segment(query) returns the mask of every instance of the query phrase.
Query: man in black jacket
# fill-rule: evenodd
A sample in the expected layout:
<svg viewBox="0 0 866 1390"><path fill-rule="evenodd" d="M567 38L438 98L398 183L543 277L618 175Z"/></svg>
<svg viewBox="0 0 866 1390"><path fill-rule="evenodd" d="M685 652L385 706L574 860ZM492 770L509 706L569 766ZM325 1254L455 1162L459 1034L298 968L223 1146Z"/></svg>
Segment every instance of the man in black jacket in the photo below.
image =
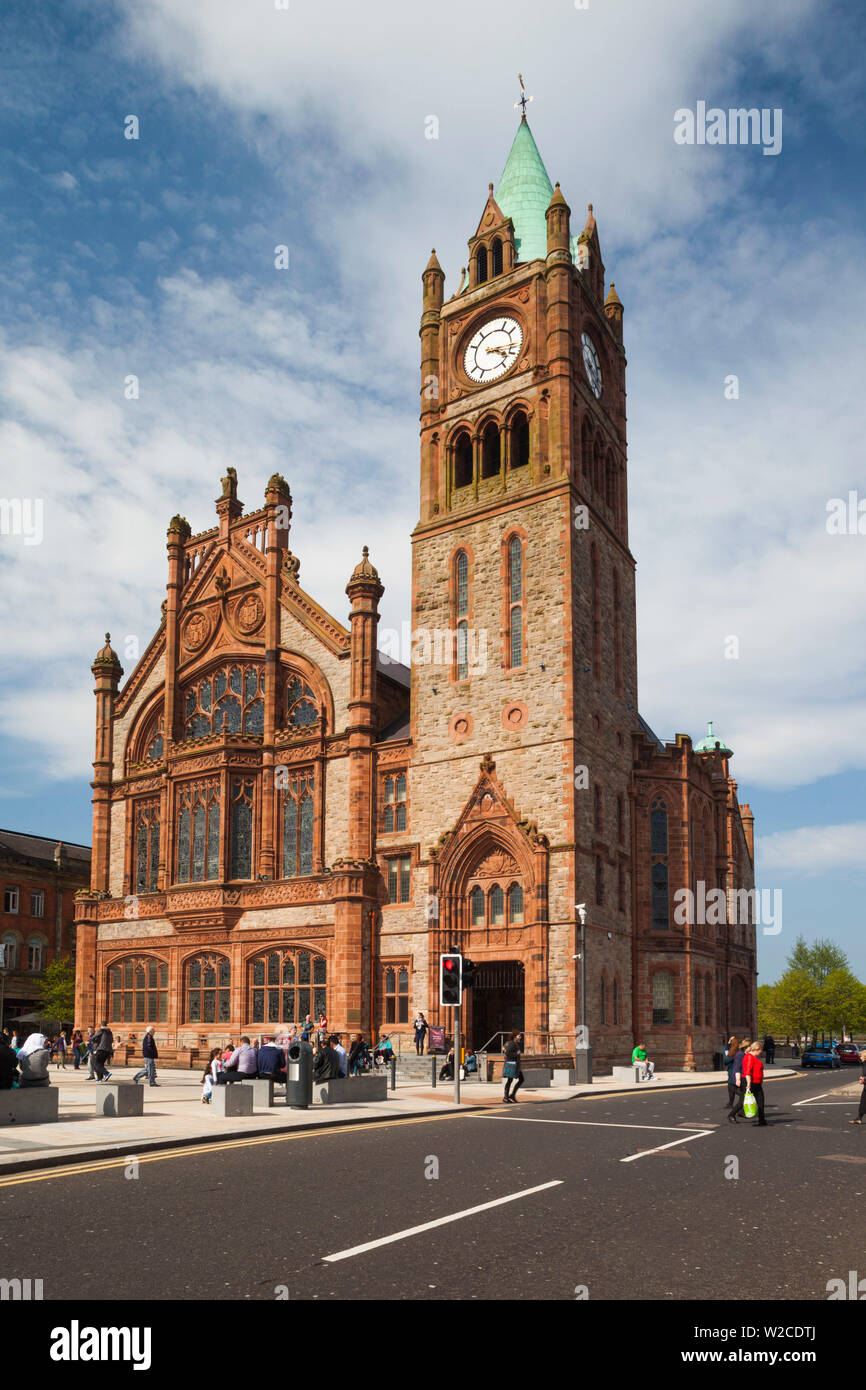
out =
<svg viewBox="0 0 866 1390"><path fill-rule="evenodd" d="M107 1027L107 1022L103 1020L100 1025L100 1029L93 1041L93 1050L94 1066L98 1083L110 1079L111 1073L107 1068L107 1064L111 1057L114 1041L112 1031Z"/></svg>
<svg viewBox="0 0 866 1390"><path fill-rule="evenodd" d="M146 1031L142 1043L142 1053L145 1066L134 1075L133 1082L137 1083L139 1079L146 1076L151 1086L158 1086L159 1084L156 1080L156 1061L158 1057L158 1050L155 1039L153 1026L149 1026Z"/></svg>
<svg viewBox="0 0 866 1390"><path fill-rule="evenodd" d="M321 1044L313 1063L313 1079L316 1083L340 1078L340 1058L329 1042Z"/></svg>

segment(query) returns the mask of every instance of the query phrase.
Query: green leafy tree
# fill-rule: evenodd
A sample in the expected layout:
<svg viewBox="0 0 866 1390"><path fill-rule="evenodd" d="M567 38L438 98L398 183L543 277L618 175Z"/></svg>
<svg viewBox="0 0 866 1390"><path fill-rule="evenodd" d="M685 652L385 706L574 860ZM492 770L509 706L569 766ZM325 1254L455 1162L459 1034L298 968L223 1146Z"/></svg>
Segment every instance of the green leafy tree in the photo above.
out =
<svg viewBox="0 0 866 1390"><path fill-rule="evenodd" d="M757 988L757 1016L758 1036L762 1038L769 1033L773 1035L779 1034L786 1035L790 1032L780 1010L776 993L778 986L774 985L762 985Z"/></svg>
<svg viewBox="0 0 866 1390"><path fill-rule="evenodd" d="M820 1027L840 1037L844 1031L852 1032L862 1030L866 1021L866 988L848 968L836 968L827 974L821 987L821 1012Z"/></svg>
<svg viewBox="0 0 866 1390"><path fill-rule="evenodd" d="M818 939L811 946L807 944L804 937L799 936L787 961L788 970L803 970L817 986L822 987L830 974L837 970L850 971L847 955L829 939Z"/></svg>
<svg viewBox="0 0 866 1390"><path fill-rule="evenodd" d="M777 1028L787 1034L811 1036L822 1023L821 988L804 968L789 968L774 987L774 1004L778 1021Z"/></svg>
<svg viewBox="0 0 866 1390"><path fill-rule="evenodd" d="M75 990L75 976L70 958L61 958L48 965L39 984L39 1004L40 1010L45 1018L55 1020L61 1023L73 1021Z"/></svg>

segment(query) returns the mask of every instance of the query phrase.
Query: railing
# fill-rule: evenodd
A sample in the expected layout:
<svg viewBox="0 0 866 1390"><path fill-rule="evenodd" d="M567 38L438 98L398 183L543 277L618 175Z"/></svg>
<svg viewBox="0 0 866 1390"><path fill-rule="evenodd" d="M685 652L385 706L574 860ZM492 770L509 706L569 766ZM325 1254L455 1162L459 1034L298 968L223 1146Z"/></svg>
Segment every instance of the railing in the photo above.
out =
<svg viewBox="0 0 866 1390"><path fill-rule="evenodd" d="M534 1033L524 1032L521 1050L524 1055L557 1054L568 1055L574 1052L574 1040L570 1034ZM512 1030L498 1030L479 1051L499 1053L504 1052L505 1042L510 1038Z"/></svg>

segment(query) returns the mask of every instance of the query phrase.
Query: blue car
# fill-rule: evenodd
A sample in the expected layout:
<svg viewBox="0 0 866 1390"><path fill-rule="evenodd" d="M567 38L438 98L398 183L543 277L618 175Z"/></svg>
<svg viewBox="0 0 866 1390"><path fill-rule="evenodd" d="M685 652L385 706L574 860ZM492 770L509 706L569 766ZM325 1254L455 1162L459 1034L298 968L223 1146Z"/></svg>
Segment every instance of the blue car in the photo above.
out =
<svg viewBox="0 0 866 1390"><path fill-rule="evenodd" d="M829 1045L820 1045L803 1051L801 1063L801 1067L828 1066L835 1069L839 1069L841 1064L840 1059L834 1048Z"/></svg>

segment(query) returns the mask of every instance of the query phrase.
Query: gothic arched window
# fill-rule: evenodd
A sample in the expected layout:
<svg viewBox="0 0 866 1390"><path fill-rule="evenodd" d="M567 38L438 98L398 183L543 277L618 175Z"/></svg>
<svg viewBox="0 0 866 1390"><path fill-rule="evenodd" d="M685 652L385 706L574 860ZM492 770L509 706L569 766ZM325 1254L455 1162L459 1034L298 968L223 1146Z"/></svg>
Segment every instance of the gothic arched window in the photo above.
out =
<svg viewBox="0 0 866 1390"><path fill-rule="evenodd" d="M302 1023L308 1013L316 1019L327 1014L327 958L308 951L292 949L271 951L249 962L247 1014L252 1023L285 1024Z"/></svg>
<svg viewBox="0 0 866 1390"><path fill-rule="evenodd" d="M659 970L654 973L652 983L652 994L653 1026L672 1025L674 1021L674 977L669 971Z"/></svg>
<svg viewBox="0 0 866 1390"><path fill-rule="evenodd" d="M498 426L491 420L484 429L482 437L482 462L481 475L482 479L494 477L499 474L501 466L501 453L500 434Z"/></svg>
<svg viewBox="0 0 866 1390"><path fill-rule="evenodd" d="M511 469L527 466L530 458L530 440L529 423L525 412L518 411L511 417L510 426L510 465Z"/></svg>
<svg viewBox="0 0 866 1390"><path fill-rule="evenodd" d="M472 927L483 926L485 923L485 896L483 890L479 887L474 887L471 891L469 899L470 907L470 919Z"/></svg>
<svg viewBox="0 0 866 1390"><path fill-rule="evenodd" d="M232 663L224 666L184 688L182 694L184 714L184 733L187 740L224 732L262 735L264 728L264 666L252 663Z"/></svg>
<svg viewBox="0 0 866 1390"><path fill-rule="evenodd" d="M524 897L522 885L513 882L508 890L508 920L510 924L515 925L522 924L524 920Z"/></svg>
<svg viewBox="0 0 866 1390"><path fill-rule="evenodd" d="M321 716L318 703L310 686L294 671L287 675L285 690L285 727L298 732L302 732L320 721Z"/></svg>
<svg viewBox="0 0 866 1390"><path fill-rule="evenodd" d="M505 918L505 901L502 887L497 884L491 890L489 896L489 921L491 926L500 926L504 924Z"/></svg>
<svg viewBox="0 0 866 1390"><path fill-rule="evenodd" d="M457 553L455 564L455 599L454 603L456 623L456 677L459 681L468 678L468 625L469 599L468 556L464 550Z"/></svg>
<svg viewBox="0 0 866 1390"><path fill-rule="evenodd" d="M250 777L231 777L231 814L230 879L250 879L253 875L253 836L254 780Z"/></svg>
<svg viewBox="0 0 866 1390"><path fill-rule="evenodd" d="M115 1023L137 1023L144 1024L167 1021L168 965L156 958L144 956L137 958L130 957L112 964L108 971L108 1018Z"/></svg>
<svg viewBox="0 0 866 1390"><path fill-rule="evenodd" d="M508 668L520 668L524 663L524 587L523 544L519 535L513 535L508 542L507 557L508 613Z"/></svg>
<svg viewBox="0 0 866 1390"><path fill-rule="evenodd" d="M501 275L503 270L503 249L501 239L495 238L492 243L491 250L492 276L495 277Z"/></svg>
<svg viewBox="0 0 866 1390"><path fill-rule="evenodd" d="M160 826L159 803L156 798L135 803L133 821L134 869L133 875L134 893L139 894L155 892L158 886L159 848Z"/></svg>
<svg viewBox="0 0 866 1390"><path fill-rule="evenodd" d="M176 811L177 841L175 882L182 883L215 879L219 877L221 803L220 781L216 776L179 785L176 792Z"/></svg>
<svg viewBox="0 0 866 1390"><path fill-rule="evenodd" d="M456 490L471 485L473 478L473 454L472 443L469 433L464 430L458 434L453 446L453 485Z"/></svg>
<svg viewBox="0 0 866 1390"><path fill-rule="evenodd" d="M311 768L289 774L286 786L281 790L281 832L282 854L281 877L288 878L311 875L313 871L314 843L314 774Z"/></svg>
<svg viewBox="0 0 866 1390"><path fill-rule="evenodd" d="M488 276L488 257L486 248L482 246L478 250L476 258L476 265L477 273L476 278L478 284L486 283Z"/></svg>
<svg viewBox="0 0 866 1390"><path fill-rule="evenodd" d="M186 995L186 1023L227 1023L230 1017L230 963L227 958L217 955L203 955L187 962L185 969Z"/></svg>
<svg viewBox="0 0 866 1390"><path fill-rule="evenodd" d="M651 888L652 916L652 928L659 930L668 930L670 925L668 846L668 813L664 802L659 799L652 803L650 818Z"/></svg>

